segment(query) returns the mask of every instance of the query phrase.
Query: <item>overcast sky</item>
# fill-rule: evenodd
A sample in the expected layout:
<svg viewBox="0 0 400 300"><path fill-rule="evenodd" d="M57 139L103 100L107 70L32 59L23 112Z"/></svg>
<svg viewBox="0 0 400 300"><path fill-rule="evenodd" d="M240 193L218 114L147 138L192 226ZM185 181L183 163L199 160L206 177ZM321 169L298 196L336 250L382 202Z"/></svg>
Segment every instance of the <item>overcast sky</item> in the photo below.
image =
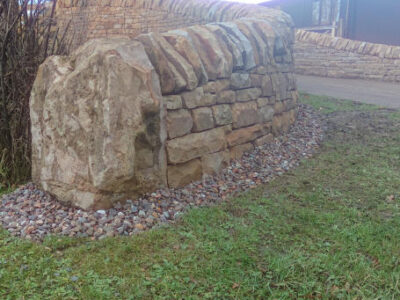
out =
<svg viewBox="0 0 400 300"><path fill-rule="evenodd" d="M267 0L223 0L226 1L236 2L249 3L259 3L269 1Z"/></svg>

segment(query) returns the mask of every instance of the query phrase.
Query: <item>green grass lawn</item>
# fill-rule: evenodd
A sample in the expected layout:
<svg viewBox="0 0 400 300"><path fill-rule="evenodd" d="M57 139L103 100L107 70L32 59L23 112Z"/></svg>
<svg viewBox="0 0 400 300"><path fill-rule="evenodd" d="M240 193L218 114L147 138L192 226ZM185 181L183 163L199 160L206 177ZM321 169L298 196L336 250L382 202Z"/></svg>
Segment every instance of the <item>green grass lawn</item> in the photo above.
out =
<svg viewBox="0 0 400 300"><path fill-rule="evenodd" d="M304 93L300 93L301 101L310 105L314 107L318 111L324 114L328 114L334 112L357 111L374 111L380 109L380 107L376 105L367 104L363 103L350 101L346 100L337 99L327 96L320 96Z"/></svg>
<svg viewBox="0 0 400 300"><path fill-rule="evenodd" d="M177 224L129 238L123 237L92 241L84 239L50 238L41 245L11 237L4 231L0 231L0 299L172 299L246 299L250 298L267 299L400 299L400 119L394 111L381 111L374 107L341 101L333 101L320 97L303 95L301 100L317 107L339 130L329 132L328 139L317 156L269 184L243 194L219 206L191 210ZM354 114L343 118L349 122L342 126L340 112ZM353 110L360 110L358 122L352 123L358 114Z"/></svg>

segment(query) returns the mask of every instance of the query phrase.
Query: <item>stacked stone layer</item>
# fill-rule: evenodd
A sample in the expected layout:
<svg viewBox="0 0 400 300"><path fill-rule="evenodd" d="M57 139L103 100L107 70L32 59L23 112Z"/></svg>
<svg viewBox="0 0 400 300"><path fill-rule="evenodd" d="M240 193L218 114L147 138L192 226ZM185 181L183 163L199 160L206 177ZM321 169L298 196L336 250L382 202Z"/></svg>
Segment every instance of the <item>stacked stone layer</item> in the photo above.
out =
<svg viewBox="0 0 400 300"><path fill-rule="evenodd" d="M208 174L216 174L229 164L230 160L240 158L243 153L272 140L273 136L287 131L296 118L297 94L293 71L292 47L294 40L292 23L284 13L248 5L240 5L215 1L176 1L118 1L123 8L128 2L150 10L157 3L168 11L214 23L191 26L164 32L152 32L139 35L134 38L106 38L90 40L67 57L50 57L40 68L31 96L31 108L33 151L33 180L61 200L85 208L106 208L121 200L138 196L163 186L181 187ZM95 2L85 1L88 7Z"/></svg>
<svg viewBox="0 0 400 300"><path fill-rule="evenodd" d="M368 79L395 82L400 82L400 47L352 40L334 37L322 34L297 30L296 35L295 53L296 67L296 73L310 75L339 78Z"/></svg>
<svg viewBox="0 0 400 300"><path fill-rule="evenodd" d="M73 39L72 46L74 48L93 38L114 37L127 36L133 38L140 34L152 32L163 32L174 29L213 22L224 22L246 17L253 17L257 15L274 22L280 22L292 26L290 18L285 14L278 11L257 6L213 0L102 0L58 0L56 14L58 25L62 33L68 27L68 33Z"/></svg>

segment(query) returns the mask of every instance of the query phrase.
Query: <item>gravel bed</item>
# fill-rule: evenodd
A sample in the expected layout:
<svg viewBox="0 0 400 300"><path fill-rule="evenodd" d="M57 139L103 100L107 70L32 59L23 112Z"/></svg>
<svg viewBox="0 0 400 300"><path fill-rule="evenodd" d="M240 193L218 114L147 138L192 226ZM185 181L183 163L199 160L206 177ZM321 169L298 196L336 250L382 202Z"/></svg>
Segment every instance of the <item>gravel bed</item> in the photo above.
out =
<svg viewBox="0 0 400 300"><path fill-rule="evenodd" d="M87 237L98 239L118 235L131 235L175 220L188 208L195 206L211 205L222 201L234 193L241 192L271 181L275 177L298 165L302 159L311 157L321 143L324 133L324 126L320 115L311 108L305 105L300 105L297 121L288 134L275 138L272 143L259 147L250 153L245 154L243 158L234 162L217 177L205 177L202 181L193 183L181 189L162 189L136 200L127 200L125 204L117 204L114 208L107 210L85 211L78 208L65 206L48 194L40 190L32 183L22 186L12 193L7 195L3 195L0 201L0 224L13 235L33 240L40 241L48 235Z"/></svg>

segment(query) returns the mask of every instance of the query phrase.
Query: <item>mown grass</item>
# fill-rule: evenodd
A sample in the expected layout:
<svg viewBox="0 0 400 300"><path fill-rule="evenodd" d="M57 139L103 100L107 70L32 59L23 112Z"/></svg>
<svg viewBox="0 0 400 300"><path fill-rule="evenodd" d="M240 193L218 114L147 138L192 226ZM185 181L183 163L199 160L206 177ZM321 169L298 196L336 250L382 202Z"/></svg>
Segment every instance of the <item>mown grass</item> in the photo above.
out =
<svg viewBox="0 0 400 300"><path fill-rule="evenodd" d="M52 237L40 245L11 237L4 231L0 231L0 298L51 299L247 299L400 299L400 189L400 133L395 131L390 134L372 131L362 136L354 129L349 128L345 137L333 133L315 158L308 160L295 170L277 179L268 185L243 194L219 206L190 210L177 224L128 238L111 238L100 241ZM312 103L326 113L343 109L339 101L335 107L326 99L313 97ZM356 105L356 109L373 108ZM353 107L350 102L345 107ZM309 98L302 100L310 103Z"/></svg>
<svg viewBox="0 0 400 300"><path fill-rule="evenodd" d="M327 96L320 96L304 93L300 93L301 98L302 102L310 105L314 107L314 108L322 113L327 114L334 112L359 111L374 111L380 109L380 106L345 100L337 99Z"/></svg>

